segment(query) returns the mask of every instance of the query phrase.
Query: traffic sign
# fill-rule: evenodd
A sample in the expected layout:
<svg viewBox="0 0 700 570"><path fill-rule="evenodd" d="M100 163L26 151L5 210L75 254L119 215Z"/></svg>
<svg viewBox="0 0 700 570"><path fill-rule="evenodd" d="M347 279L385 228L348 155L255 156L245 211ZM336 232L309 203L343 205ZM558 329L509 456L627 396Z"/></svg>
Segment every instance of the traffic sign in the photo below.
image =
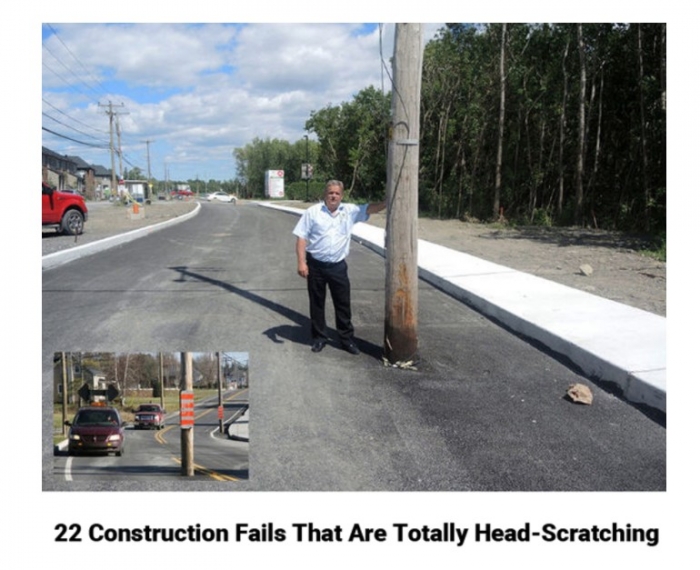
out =
<svg viewBox="0 0 700 570"><path fill-rule="evenodd" d="M184 390L180 392L180 427L183 429L191 429L194 425L194 395L193 391Z"/></svg>
<svg viewBox="0 0 700 570"><path fill-rule="evenodd" d="M304 163L302 164L301 175L301 179L303 180L307 180L312 178L313 176L313 165L308 163Z"/></svg>
<svg viewBox="0 0 700 570"><path fill-rule="evenodd" d="M90 401L91 392L88 384L84 383L77 392L82 401Z"/></svg>
<svg viewBox="0 0 700 570"><path fill-rule="evenodd" d="M112 401L114 400L119 396L120 392L118 388L113 384L109 384L107 387L106 392L106 396L108 401Z"/></svg>

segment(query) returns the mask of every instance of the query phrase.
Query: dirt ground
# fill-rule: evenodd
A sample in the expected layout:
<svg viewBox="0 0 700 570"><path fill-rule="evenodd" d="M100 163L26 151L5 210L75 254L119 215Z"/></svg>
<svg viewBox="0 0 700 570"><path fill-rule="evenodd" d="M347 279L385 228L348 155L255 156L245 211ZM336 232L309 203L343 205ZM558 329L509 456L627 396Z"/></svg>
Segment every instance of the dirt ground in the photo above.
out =
<svg viewBox="0 0 700 570"><path fill-rule="evenodd" d="M455 220L418 219L418 237L502 265L579 289L660 315L666 316L666 264L640 253L646 245L642 239L615 232L588 229L531 227L511 229ZM155 203L146 207L143 218L135 218L127 208L105 203L90 205L90 213L84 235L78 237L77 244L85 243L162 221L191 211L197 203L193 201L170 201ZM71 237L48 239L43 239L43 254L73 246L75 240ZM385 228L385 213L372 216L369 223ZM240 200L237 205L217 204L218 207L255 207ZM305 207L309 204L280 202L282 206ZM591 270L582 271L582 266L588 266Z"/></svg>
<svg viewBox="0 0 700 570"><path fill-rule="evenodd" d="M610 231L575 228L526 227L515 229L505 229L478 223L418 218L418 237L483 259L651 312L666 317L666 264L641 253L648 244L641 238ZM384 228L386 222L384 214L374 215L370 223ZM582 266L589 266L590 270L582 271Z"/></svg>

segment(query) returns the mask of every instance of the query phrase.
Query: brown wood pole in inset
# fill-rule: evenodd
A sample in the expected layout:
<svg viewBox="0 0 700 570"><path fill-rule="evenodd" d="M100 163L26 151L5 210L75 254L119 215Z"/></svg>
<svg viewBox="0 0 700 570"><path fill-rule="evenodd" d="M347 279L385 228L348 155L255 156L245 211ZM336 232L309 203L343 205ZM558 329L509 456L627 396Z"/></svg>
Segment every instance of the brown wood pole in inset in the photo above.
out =
<svg viewBox="0 0 700 570"><path fill-rule="evenodd" d="M222 356L221 352L217 352L217 373L218 395L219 422L219 431L222 435L224 432L224 425L223 414L221 414L223 407L223 385L222 362Z"/></svg>
<svg viewBox="0 0 700 570"><path fill-rule="evenodd" d="M181 475L190 477L194 476L194 427L183 428L181 425ZM181 391L193 391L193 380L192 353L184 351L181 355Z"/></svg>

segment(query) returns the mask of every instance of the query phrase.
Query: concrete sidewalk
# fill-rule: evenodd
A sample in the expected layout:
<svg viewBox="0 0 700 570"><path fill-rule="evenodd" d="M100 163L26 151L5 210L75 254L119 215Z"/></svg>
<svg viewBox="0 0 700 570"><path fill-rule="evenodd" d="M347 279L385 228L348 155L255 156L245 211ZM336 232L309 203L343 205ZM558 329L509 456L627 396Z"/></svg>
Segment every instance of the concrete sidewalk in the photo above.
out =
<svg viewBox="0 0 700 570"><path fill-rule="evenodd" d="M418 240L418 265L421 278L466 303L508 328L528 338L541 343L556 353L565 356L587 376L617 385L626 399L666 412L666 318L496 264L422 240ZM385 234L383 229L363 223L354 226L353 239L384 256ZM304 210L260 202L259 205L300 215Z"/></svg>

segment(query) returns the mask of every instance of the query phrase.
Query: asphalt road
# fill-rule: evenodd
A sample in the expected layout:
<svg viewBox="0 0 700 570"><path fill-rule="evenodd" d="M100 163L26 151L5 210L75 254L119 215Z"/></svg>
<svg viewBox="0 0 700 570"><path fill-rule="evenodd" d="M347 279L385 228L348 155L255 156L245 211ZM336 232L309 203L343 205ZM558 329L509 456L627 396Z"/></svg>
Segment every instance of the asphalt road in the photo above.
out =
<svg viewBox="0 0 700 570"><path fill-rule="evenodd" d="M419 336L421 360L417 371L386 368L381 363L384 299L384 259L354 243L349 258L355 324L361 355L355 357L331 345L318 355L309 351L306 283L297 276L292 231L297 217L249 205L231 209L203 203L201 213L193 219L106 252L43 273L43 340L44 402L51 399L51 355L56 351L244 351L249 352L251 424L250 480L244 482L202 483L196 490L308 491L657 491L666 489L666 428L661 422L579 375L565 364L424 282L419 297ZM90 480L67 483L53 474L49 409L44 410L43 485L45 490L109 490L109 484ZM126 490L195 490L188 482L157 479L131 482ZM593 388L593 406L575 405L564 398L567 387L578 381Z"/></svg>
<svg viewBox="0 0 700 570"><path fill-rule="evenodd" d="M154 479L177 479L181 477L181 431L179 427L179 414L169 413L163 430L136 430L129 424L125 430L126 452L120 457L109 455L87 455L69 456L66 450L55 455L53 465L53 477L62 481L89 484L99 481L101 485L118 485L124 480L132 482L139 481L147 483ZM225 434L219 433L218 408L218 398L211 398L197 403L195 410L195 424L193 436L195 479L199 481L240 481L248 478L249 442L234 441ZM240 403L247 401L247 390L223 393L225 422L240 413Z"/></svg>

